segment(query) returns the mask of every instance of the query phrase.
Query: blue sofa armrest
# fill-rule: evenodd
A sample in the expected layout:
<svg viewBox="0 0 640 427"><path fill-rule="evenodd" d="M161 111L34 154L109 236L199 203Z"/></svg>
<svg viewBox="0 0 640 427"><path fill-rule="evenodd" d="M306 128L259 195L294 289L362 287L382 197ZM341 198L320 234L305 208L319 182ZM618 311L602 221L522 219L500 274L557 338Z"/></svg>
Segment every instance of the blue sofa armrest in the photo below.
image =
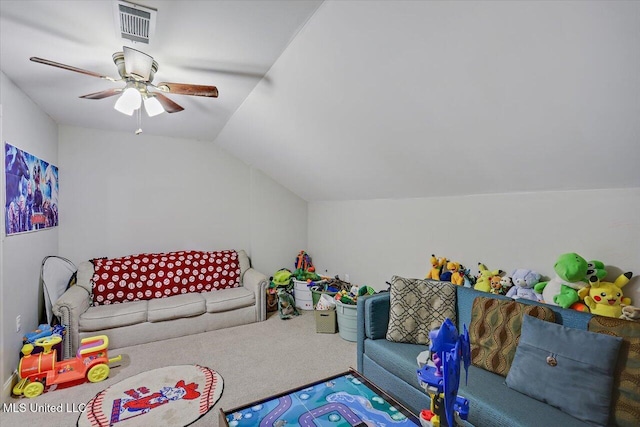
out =
<svg viewBox="0 0 640 427"><path fill-rule="evenodd" d="M362 367L364 351L364 343L365 339L385 339L388 326L390 303L390 296L388 292L368 296L358 298L357 303L357 370L362 372Z"/></svg>

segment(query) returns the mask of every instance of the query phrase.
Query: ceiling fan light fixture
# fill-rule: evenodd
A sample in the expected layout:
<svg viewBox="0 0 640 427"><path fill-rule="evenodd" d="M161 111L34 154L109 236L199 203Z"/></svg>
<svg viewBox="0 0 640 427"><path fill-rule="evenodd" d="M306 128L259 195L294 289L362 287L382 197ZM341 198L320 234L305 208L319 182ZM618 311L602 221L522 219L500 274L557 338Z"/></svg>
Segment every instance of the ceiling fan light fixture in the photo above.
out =
<svg viewBox="0 0 640 427"><path fill-rule="evenodd" d="M132 87L128 87L119 98L115 104L114 109L124 114L131 116L135 110L139 109L142 101L140 92L136 88Z"/></svg>
<svg viewBox="0 0 640 427"><path fill-rule="evenodd" d="M152 57L145 53L125 46L123 48L124 59L126 72L130 75L132 75L146 81L150 79L150 75L155 62L156 71L157 69L157 64Z"/></svg>
<svg viewBox="0 0 640 427"><path fill-rule="evenodd" d="M155 96L146 96L144 100L144 106L147 113L149 117L153 117L162 113L165 112L164 108Z"/></svg>

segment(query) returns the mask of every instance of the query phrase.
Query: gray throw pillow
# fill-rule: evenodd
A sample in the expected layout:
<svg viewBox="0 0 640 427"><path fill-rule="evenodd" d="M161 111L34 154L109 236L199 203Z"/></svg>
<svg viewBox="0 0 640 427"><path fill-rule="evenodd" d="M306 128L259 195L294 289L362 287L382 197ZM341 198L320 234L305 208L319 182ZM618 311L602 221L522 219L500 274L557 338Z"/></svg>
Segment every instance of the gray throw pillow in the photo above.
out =
<svg viewBox="0 0 640 427"><path fill-rule="evenodd" d="M523 321L520 339L512 365L506 379L507 386L524 394L558 408L562 411L588 423L605 426L608 422L613 380L621 338L567 327L525 315Z"/></svg>
<svg viewBox="0 0 640 427"><path fill-rule="evenodd" d="M429 345L429 331L440 327L445 318L450 318L452 322L456 323L456 285L448 282L414 279L409 279L393 276L391 280L389 322L386 337L388 341Z"/></svg>

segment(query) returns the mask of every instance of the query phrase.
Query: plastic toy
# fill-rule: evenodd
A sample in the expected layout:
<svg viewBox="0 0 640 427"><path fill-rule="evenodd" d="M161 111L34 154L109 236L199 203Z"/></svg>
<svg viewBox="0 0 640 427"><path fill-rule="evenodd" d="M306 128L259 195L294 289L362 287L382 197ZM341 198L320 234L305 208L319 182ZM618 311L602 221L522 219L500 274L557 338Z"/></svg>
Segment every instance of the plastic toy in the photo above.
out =
<svg viewBox="0 0 640 427"><path fill-rule="evenodd" d="M25 344L22 348L23 356L19 362L18 373L20 379L13 389L13 394L17 396L23 395L29 398L39 396L47 388L53 388L62 384L71 385L76 385L87 380L91 382L100 382L108 377L110 369L108 364L116 362L121 360L121 355L110 359L107 354L107 348L109 343L107 335L101 335L82 339L76 357L56 362L56 350L51 348L62 341L62 337L54 335L37 339L34 345L43 347L43 352L36 355L31 354L35 348L33 344Z"/></svg>
<svg viewBox="0 0 640 427"><path fill-rule="evenodd" d="M491 292L490 278L493 276L498 276L504 272L501 270L494 270L492 271L488 270L486 266L482 263L478 263L479 273L474 289L486 292Z"/></svg>
<svg viewBox="0 0 640 427"><path fill-rule="evenodd" d="M420 384L431 397L430 410L423 410L420 415L422 426L455 426L455 417L459 417L464 420L468 418L469 402L463 397L457 395L460 379L460 362L463 362L467 374L471 360L469 335L465 324L463 335L459 335L455 326L447 317L440 328L434 330L429 333L431 342L430 348L433 363L429 363L416 371Z"/></svg>
<svg viewBox="0 0 640 427"><path fill-rule="evenodd" d="M534 287L539 281L541 277L538 273L532 270L524 269L516 269L511 274L511 279L513 283L513 287L506 293L506 296L515 299L521 298L536 301L542 301L542 296L534 291Z"/></svg>
<svg viewBox="0 0 640 427"><path fill-rule="evenodd" d="M307 271L313 266L310 256L304 251L300 251L296 258L294 265L296 270L300 270ZM315 267L314 270L315 272Z"/></svg>
<svg viewBox="0 0 640 427"><path fill-rule="evenodd" d="M51 326L47 324L41 324L35 330L24 335L23 339L23 343L34 343L37 339L53 335L53 331Z"/></svg>
<svg viewBox="0 0 640 427"><path fill-rule="evenodd" d="M432 253L431 259L431 263L432 267L426 276L426 279L440 280L440 275L442 271L444 265L446 264L447 260L446 258L438 258Z"/></svg>
<svg viewBox="0 0 640 427"><path fill-rule="evenodd" d="M579 301L579 290L588 286L588 283L584 280L591 280L586 276L590 269L589 265L604 265L599 261L593 261L589 263L582 257L575 253L567 253L560 256L554 266L556 276L551 281L538 283L534 287L535 292L541 294L544 302L548 304L560 306L564 308L568 308L573 304ZM607 275L605 269L594 269L595 275Z"/></svg>
<svg viewBox="0 0 640 427"><path fill-rule="evenodd" d="M609 282L598 282L592 283L589 289L589 294L584 298L584 302L589 308L591 313L608 317L620 318L622 315L622 309L621 304L627 305L631 304L631 299L627 297L623 297L623 293L621 288L628 284L632 276L632 272L627 272L620 275L613 283Z"/></svg>

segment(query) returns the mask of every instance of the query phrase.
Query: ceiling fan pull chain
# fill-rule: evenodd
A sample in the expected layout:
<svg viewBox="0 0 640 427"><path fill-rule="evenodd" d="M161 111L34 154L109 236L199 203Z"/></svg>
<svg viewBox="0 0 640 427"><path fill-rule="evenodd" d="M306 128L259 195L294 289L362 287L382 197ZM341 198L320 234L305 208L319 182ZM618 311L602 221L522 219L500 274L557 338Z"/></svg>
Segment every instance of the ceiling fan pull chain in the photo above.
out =
<svg viewBox="0 0 640 427"><path fill-rule="evenodd" d="M138 128L135 132L135 135L139 135L142 133L141 124L141 108L138 108L137 111L137 120Z"/></svg>

